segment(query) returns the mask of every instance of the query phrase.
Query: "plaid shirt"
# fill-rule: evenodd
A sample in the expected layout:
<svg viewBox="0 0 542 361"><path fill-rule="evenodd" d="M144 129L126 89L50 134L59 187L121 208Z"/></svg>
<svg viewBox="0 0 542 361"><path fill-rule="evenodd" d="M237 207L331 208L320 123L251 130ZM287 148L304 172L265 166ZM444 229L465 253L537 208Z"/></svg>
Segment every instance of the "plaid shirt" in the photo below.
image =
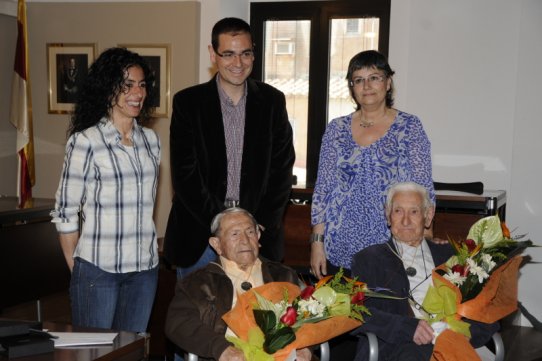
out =
<svg viewBox="0 0 542 361"><path fill-rule="evenodd" d="M76 249L73 256L82 258L108 272L123 273L147 270L157 266L158 260L156 233L153 217L153 212L156 195L160 156L160 141L155 132L137 125L134 119L132 140L133 147L121 145L121 135L110 121L102 119L98 124L83 131L72 135L68 140L62 173L56 196L55 210L51 213L52 221L60 233L70 233L79 231L79 211L81 210L82 229Z"/></svg>

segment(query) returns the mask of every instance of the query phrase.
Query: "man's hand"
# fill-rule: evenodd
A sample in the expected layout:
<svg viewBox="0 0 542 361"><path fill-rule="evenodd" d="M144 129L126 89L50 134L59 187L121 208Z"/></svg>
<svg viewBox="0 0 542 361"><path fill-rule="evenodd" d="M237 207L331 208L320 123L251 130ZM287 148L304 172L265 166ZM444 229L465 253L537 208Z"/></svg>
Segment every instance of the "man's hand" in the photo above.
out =
<svg viewBox="0 0 542 361"><path fill-rule="evenodd" d="M413 342L417 344L418 345L422 345L431 343L433 339L434 333L434 331L432 327L424 320L419 320L418 324L413 337Z"/></svg>
<svg viewBox="0 0 542 361"><path fill-rule="evenodd" d="M302 348L304 349L298 349L296 352L296 361L310 361L312 357L312 355L311 351L307 348Z"/></svg>
<svg viewBox="0 0 542 361"><path fill-rule="evenodd" d="M221 355L218 361L246 361L246 360L242 351L237 349L232 346L229 346L229 347L225 349L223 353Z"/></svg>

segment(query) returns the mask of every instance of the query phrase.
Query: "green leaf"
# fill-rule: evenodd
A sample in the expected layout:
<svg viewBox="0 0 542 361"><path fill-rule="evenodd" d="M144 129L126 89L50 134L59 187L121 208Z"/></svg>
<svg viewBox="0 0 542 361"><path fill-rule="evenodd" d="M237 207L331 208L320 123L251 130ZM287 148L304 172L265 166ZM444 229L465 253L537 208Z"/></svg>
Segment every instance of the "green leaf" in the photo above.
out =
<svg viewBox="0 0 542 361"><path fill-rule="evenodd" d="M257 324L264 334L270 333L276 327L277 321L274 311L265 310L261 310L253 309L253 313Z"/></svg>
<svg viewBox="0 0 542 361"><path fill-rule="evenodd" d="M296 338L294 330L290 327L285 327L268 334L266 332L266 337L263 348L267 353L272 354L288 345L293 342Z"/></svg>
<svg viewBox="0 0 542 361"><path fill-rule="evenodd" d="M336 299L334 303L328 307L329 315L332 316L350 316L351 309L350 306L350 296L342 293L338 293L337 295L336 293Z"/></svg>
<svg viewBox="0 0 542 361"><path fill-rule="evenodd" d="M483 243L483 248L493 247L496 244L503 239L503 235L500 220L498 216L491 216L480 219L472 225L467 236L467 239L472 239L478 244Z"/></svg>
<svg viewBox="0 0 542 361"><path fill-rule="evenodd" d="M337 296L337 294L331 287L327 286L323 286L319 288L313 293L312 297L325 306L328 307L335 303Z"/></svg>

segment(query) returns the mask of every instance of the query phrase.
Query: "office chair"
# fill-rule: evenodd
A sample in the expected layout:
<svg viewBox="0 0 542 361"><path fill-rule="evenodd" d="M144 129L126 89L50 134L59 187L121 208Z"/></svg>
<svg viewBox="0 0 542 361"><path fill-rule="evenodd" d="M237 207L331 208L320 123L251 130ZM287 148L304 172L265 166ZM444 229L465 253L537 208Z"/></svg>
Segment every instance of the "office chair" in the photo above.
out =
<svg viewBox="0 0 542 361"><path fill-rule="evenodd" d="M320 361L329 361L330 357L330 353L328 341L324 343L320 344ZM188 356L187 361L198 361L198 356L194 354L188 352ZM377 345L377 349L378 351L378 347Z"/></svg>
<svg viewBox="0 0 542 361"><path fill-rule="evenodd" d="M369 361L378 361L379 354L378 344L378 340L375 334L371 333L372 332L368 332L364 334L367 336L369 343ZM504 345L502 338L499 332L496 332L492 337L494 344L495 361L504 361L505 352Z"/></svg>

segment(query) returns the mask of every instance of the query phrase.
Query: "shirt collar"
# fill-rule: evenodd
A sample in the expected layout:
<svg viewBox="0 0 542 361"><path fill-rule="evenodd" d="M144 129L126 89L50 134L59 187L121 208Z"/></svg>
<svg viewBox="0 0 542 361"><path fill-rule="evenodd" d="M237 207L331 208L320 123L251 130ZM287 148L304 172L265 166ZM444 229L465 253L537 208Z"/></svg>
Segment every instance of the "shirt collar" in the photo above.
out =
<svg viewBox="0 0 542 361"><path fill-rule="evenodd" d="M216 80L219 96L221 103L223 103L233 107L234 105L233 101L227 94L223 89L220 84L221 84L221 78L219 73L217 73ZM244 86L244 93L242 97L242 98L246 98L246 97L248 93L248 85L246 80L245 79ZM240 100L240 102L238 104L242 102Z"/></svg>
<svg viewBox="0 0 542 361"><path fill-rule="evenodd" d="M113 124L108 118L104 117L99 121L99 127L102 128L102 131L106 140L110 144L117 144L121 143L122 138L120 133ZM136 119L132 119L132 140L135 145L140 138L140 134L141 130L137 123Z"/></svg>

